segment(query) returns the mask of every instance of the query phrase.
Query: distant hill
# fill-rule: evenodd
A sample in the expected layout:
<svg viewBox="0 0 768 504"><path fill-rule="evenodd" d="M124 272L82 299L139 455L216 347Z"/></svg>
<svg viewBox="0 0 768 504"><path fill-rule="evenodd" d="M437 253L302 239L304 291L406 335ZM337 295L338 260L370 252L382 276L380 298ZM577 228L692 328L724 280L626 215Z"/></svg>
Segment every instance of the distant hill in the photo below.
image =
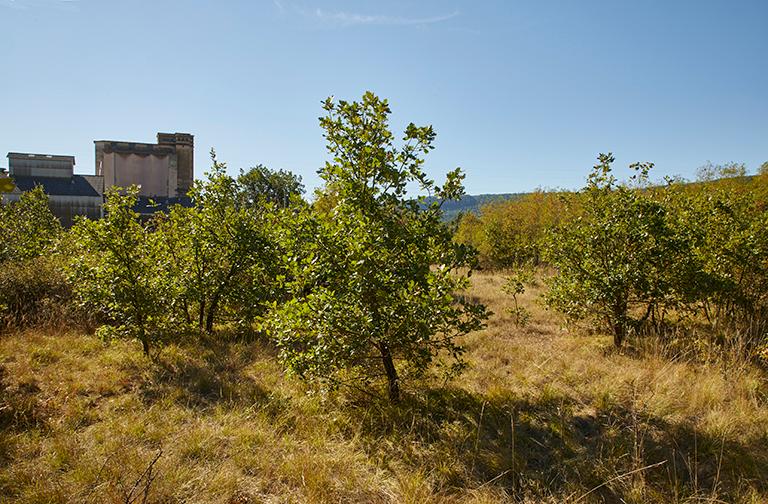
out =
<svg viewBox="0 0 768 504"><path fill-rule="evenodd" d="M528 193L503 193L499 194L464 195L460 200L454 201L447 201L443 204L444 218L447 221L453 220L461 213L471 213L478 214L483 205L496 201L501 201L519 198ZM436 200L433 196L426 199L425 203L428 204Z"/></svg>

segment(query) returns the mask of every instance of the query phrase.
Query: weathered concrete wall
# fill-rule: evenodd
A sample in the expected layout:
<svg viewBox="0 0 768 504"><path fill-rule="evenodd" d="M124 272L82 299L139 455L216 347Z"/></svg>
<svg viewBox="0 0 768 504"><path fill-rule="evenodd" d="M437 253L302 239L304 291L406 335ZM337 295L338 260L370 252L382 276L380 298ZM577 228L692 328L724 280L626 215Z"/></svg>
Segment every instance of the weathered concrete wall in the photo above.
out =
<svg viewBox="0 0 768 504"><path fill-rule="evenodd" d="M165 197L176 194L176 169L171 167L175 162L174 155L170 154L162 155L141 155L129 153L113 152L102 154L102 167L105 189L112 186L125 187L132 185L139 185L141 196L161 196Z"/></svg>
<svg viewBox="0 0 768 504"><path fill-rule="evenodd" d="M112 186L125 187L132 185L140 186L140 195L148 197L165 197L172 198L186 195L194 181L194 136L186 133L157 133L158 144L112 141L95 141L96 174L104 176L104 191Z"/></svg>
<svg viewBox="0 0 768 504"><path fill-rule="evenodd" d="M38 154L9 153L10 175L14 182L15 188L11 194L2 194L2 201L6 203L18 201L23 193L40 186L47 195L50 209L66 228L71 226L77 216L84 216L91 219L97 219L103 216L103 201L104 179L98 175L73 175L75 160L73 156L65 156Z"/></svg>
<svg viewBox="0 0 768 504"><path fill-rule="evenodd" d="M73 173L72 169L33 167L14 167L10 173L16 176L33 176L38 177L61 178L70 178Z"/></svg>
<svg viewBox="0 0 768 504"><path fill-rule="evenodd" d="M194 135L183 133L158 133L157 137L159 145L168 145L174 147L176 155L176 162L177 192L174 196L185 196L191 188L194 180Z"/></svg>
<svg viewBox="0 0 768 504"><path fill-rule="evenodd" d="M98 219L102 217L102 197L62 196L55 196L49 196L49 206L54 215L59 219L64 227L70 227L74 222L76 216L83 216L92 219Z"/></svg>
<svg viewBox="0 0 768 504"><path fill-rule="evenodd" d="M177 184L178 196L183 196L187 194L192 187L194 179L194 147L191 145L177 145L178 167L178 180Z"/></svg>
<svg viewBox="0 0 768 504"><path fill-rule="evenodd" d="M73 156L63 156L39 154L15 153L8 153L9 171L9 175L60 178L67 178L72 177L75 161Z"/></svg>

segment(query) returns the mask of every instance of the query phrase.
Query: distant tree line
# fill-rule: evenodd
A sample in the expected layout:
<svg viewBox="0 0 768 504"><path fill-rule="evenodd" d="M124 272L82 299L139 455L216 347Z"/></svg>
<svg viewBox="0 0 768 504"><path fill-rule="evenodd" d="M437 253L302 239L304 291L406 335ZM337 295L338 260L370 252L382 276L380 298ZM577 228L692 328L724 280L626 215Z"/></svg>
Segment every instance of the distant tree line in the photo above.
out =
<svg viewBox="0 0 768 504"><path fill-rule="evenodd" d="M462 195L459 199L442 202L443 218L446 221L453 221L466 214L473 214L478 215L482 208L493 203L517 199L526 195L528 193L500 193L492 194ZM422 206L427 206L432 203L440 200L434 196L424 198L422 202Z"/></svg>

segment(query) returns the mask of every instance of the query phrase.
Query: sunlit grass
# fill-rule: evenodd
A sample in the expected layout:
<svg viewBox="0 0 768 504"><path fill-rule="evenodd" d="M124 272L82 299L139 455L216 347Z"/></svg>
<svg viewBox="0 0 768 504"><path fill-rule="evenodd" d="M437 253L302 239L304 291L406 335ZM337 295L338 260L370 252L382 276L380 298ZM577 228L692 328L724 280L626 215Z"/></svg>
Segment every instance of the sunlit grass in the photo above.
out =
<svg viewBox="0 0 768 504"><path fill-rule="evenodd" d="M0 415L0 501L28 503L227 502L621 502L765 502L768 498L768 387L763 373L749 364L731 365L665 358L662 352L613 351L610 337L565 330L560 319L535 301L541 287L528 288L521 301L533 316L527 326L517 327L505 309L512 304L501 291L504 280L501 275L475 274L471 293L495 312L486 330L465 338L470 368L454 382L428 381L408 384L403 402L396 406L348 391L331 393L315 390L283 372L270 345L262 341L228 341L214 338L199 345L189 343L165 347L154 362L144 358L137 343L116 341L106 344L91 335L29 332L5 335L0 342L2 393Z"/></svg>

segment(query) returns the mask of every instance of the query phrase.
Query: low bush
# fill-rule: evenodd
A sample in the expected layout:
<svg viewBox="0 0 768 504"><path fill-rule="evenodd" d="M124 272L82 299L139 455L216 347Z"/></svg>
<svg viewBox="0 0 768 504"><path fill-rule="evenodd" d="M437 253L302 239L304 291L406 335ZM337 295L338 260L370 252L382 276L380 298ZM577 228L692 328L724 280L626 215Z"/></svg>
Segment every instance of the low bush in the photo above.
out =
<svg viewBox="0 0 768 504"><path fill-rule="evenodd" d="M58 259L54 257L41 256L21 261L6 261L0 268L0 327L6 329L32 327L54 327L72 324L83 318L72 302L72 289Z"/></svg>

